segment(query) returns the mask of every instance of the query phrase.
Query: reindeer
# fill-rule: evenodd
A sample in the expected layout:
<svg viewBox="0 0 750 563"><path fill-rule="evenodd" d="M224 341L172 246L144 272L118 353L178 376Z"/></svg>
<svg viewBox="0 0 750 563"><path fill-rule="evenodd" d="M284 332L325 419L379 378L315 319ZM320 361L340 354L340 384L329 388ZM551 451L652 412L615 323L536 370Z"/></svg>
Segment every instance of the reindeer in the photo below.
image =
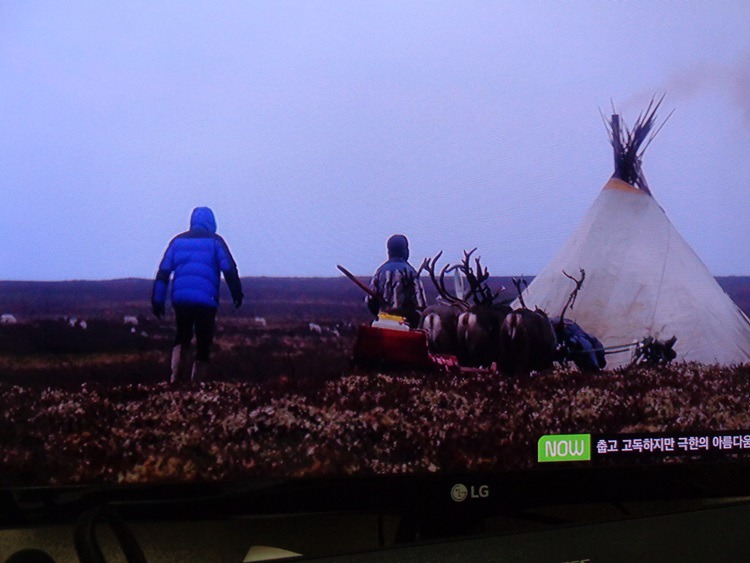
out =
<svg viewBox="0 0 750 563"><path fill-rule="evenodd" d="M482 269L479 258L475 258L476 272L471 265L471 258L476 248L468 252L464 251L463 262L455 266L445 265L438 278L435 274L435 265L442 253L431 260L425 260L423 266L429 274L440 296L444 301L425 310L420 326L428 332L428 340L434 349L457 354L460 365L479 366L489 366L497 359L496 343L500 325L504 317L512 309L506 304L496 304L495 302L500 292L493 292L486 282L489 277L488 269ZM445 274L452 271L463 276L469 286L468 291L460 295L450 293L445 286Z"/></svg>
<svg viewBox="0 0 750 563"><path fill-rule="evenodd" d="M442 301L425 308L420 317L419 328L426 330L430 352L457 355L458 351L457 328L458 315L469 307L465 302L449 292L445 286L445 275L450 267L449 263L445 265L437 277L435 270L438 261L442 255L442 250L432 259L425 258L420 268L426 270Z"/></svg>
<svg viewBox="0 0 750 563"><path fill-rule="evenodd" d="M513 281L519 296L520 307L508 314L503 321L499 334L499 365L502 370L510 374L527 373L533 370L541 370L551 368L555 359L557 339L553 325L546 313L537 307L534 311L527 308L523 299L521 285L526 283L524 279L514 277Z"/></svg>
<svg viewBox="0 0 750 563"><path fill-rule="evenodd" d="M457 335L459 343L459 349L466 364L472 366L489 366L497 361L499 357L497 344L500 328L507 314L513 310L507 303L496 303L502 289L494 293L487 283L490 274L486 268L482 269L479 257L475 258L476 272L471 268L471 257L476 248L469 252L464 251L464 261L455 268L465 277L470 289L469 295L474 303L468 310L460 314L458 320Z"/></svg>

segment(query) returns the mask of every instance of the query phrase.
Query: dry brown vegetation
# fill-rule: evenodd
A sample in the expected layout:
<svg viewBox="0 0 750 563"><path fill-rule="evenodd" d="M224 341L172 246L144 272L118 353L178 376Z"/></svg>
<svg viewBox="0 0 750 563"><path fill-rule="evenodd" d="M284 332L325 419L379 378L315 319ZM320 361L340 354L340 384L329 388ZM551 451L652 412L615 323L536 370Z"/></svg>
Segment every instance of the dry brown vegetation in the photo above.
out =
<svg viewBox="0 0 750 563"><path fill-rule="evenodd" d="M258 477L415 473L522 468L534 465L538 437L550 433L618 433L750 429L750 367L711 367L678 364L667 369L638 367L592 375L561 369L515 378L496 373L447 374L358 368L350 360L357 323L368 320L359 293L340 295L348 285L326 290L325 284L306 280L285 296L273 294L269 281L267 299L237 312L221 309L210 378L207 382L171 387L166 382L173 329L170 318L160 322L138 309L139 325L135 331L121 321L134 297L122 289L123 300L97 306L99 294L82 299L88 306L73 312L89 321L85 330L36 311L17 325L0 325L0 484L25 486L64 483L207 481ZM308 322L320 323L322 335L311 331ZM56 305L62 312L70 302L65 298ZM254 318L264 311L265 326ZM17 287L14 299L26 299ZM44 298L52 304L54 292Z"/></svg>
<svg viewBox="0 0 750 563"><path fill-rule="evenodd" d="M539 435L550 433L588 432L596 433L750 429L748 410L750 369L678 365L668 369L636 368L595 375L560 369L514 379L495 373L451 374L406 372L390 373L355 371L334 377L295 379L284 375L261 382L216 381L171 388L167 383L110 385L102 382L67 388L48 388L1 385L0 447L5 484L23 485L53 483L120 482L235 479L258 477L407 473L532 467Z"/></svg>

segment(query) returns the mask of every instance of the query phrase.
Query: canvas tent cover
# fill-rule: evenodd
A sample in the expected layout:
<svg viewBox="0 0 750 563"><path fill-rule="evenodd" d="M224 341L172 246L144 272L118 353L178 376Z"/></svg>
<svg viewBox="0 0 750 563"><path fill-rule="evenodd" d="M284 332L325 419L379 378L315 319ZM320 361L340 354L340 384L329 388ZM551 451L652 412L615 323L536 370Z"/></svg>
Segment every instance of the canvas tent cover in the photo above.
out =
<svg viewBox="0 0 750 563"><path fill-rule="evenodd" d="M572 284L561 272L577 275L581 267L586 271L585 282L573 309L566 312L566 318L573 320L608 347L634 343L650 336L665 340L676 335L677 361L695 361L703 363L736 364L750 361L750 321L722 289L700 259L673 226L662 209L651 195L613 177L605 186L575 232L555 258L535 279L524 294L525 303L532 309L536 306L552 315L559 315L572 289ZM630 352L609 355L608 368L626 365L631 359Z"/></svg>

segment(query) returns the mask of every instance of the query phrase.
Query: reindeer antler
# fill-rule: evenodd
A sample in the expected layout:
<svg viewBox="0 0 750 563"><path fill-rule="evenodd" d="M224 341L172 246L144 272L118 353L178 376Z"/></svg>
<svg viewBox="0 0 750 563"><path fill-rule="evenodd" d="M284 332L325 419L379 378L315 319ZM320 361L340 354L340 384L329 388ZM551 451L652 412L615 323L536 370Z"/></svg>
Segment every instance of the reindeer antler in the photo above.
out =
<svg viewBox="0 0 750 563"><path fill-rule="evenodd" d="M491 305L504 289L494 292L486 282L490 277L488 269L481 266L480 257L474 258L476 270L471 267L472 256L478 248L474 248L469 251L464 250L464 257L462 263L455 265L446 264L437 276L435 272L437 263L442 255L442 251L431 259L425 258L420 267L420 271L423 269L427 271L440 297L449 303L454 304L466 309L470 308L470 300L479 305ZM458 271L464 276L469 286L467 294L461 297L448 291L445 284L445 274L454 271Z"/></svg>
<svg viewBox="0 0 750 563"><path fill-rule="evenodd" d="M476 305L491 305L501 292L502 290L494 293L486 282L489 278L489 272L486 266L483 270L479 256L474 259L476 269L476 273L471 266L471 257L477 249L476 247L470 251L464 250L464 258L461 264L455 267L461 271L465 276L470 288L468 295L464 298L468 301L471 297Z"/></svg>
<svg viewBox="0 0 750 563"><path fill-rule="evenodd" d="M425 258L420 268L427 271L432 282L441 298L451 304L458 305L468 309L468 303L464 300L455 295L451 294L447 289L445 285L445 274L453 269L450 264L446 264L441 270L438 278L435 273L435 269L438 261L444 252L440 251L433 259Z"/></svg>
<svg viewBox="0 0 750 563"><path fill-rule="evenodd" d="M486 282L490 278L488 269L485 267L483 272L480 262L480 256L475 259L476 266L479 273L477 277L477 283L479 286L479 294L480 296L479 303L483 304L492 305L497 298L504 289L504 287L494 293L490 287Z"/></svg>
<svg viewBox="0 0 750 563"><path fill-rule="evenodd" d="M518 294L518 298L522 308L527 309L522 295L523 291L521 286L524 285L528 288L528 282L522 277L517 278L512 278L512 281L515 287Z"/></svg>
<svg viewBox="0 0 750 563"><path fill-rule="evenodd" d="M581 278L579 280L563 271L562 272L566 277L575 283L575 287L572 292L571 292L567 301L561 312L560 316L559 325L562 326L564 322L564 315L568 308L572 309L578 294L582 287L585 277L585 269L579 268Z"/></svg>

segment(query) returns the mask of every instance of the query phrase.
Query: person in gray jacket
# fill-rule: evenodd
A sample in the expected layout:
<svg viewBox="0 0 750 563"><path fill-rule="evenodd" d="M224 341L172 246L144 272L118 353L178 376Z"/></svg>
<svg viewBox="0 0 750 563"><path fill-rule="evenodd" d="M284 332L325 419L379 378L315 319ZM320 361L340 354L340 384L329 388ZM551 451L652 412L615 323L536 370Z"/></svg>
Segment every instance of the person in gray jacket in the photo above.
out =
<svg viewBox="0 0 750 563"><path fill-rule="evenodd" d="M189 230L173 238L166 250L158 269L152 291L152 311L160 319L165 313L165 304L170 278L173 273L171 299L175 314L177 334L172 352L170 381L174 383L185 379L188 350L195 334L196 352L190 379L197 381L205 377L209 361L219 300L220 279L222 272L229 288L235 307L241 307L244 296L236 264L226 243L216 232L216 222L212 210L207 207L197 207L192 212Z"/></svg>
<svg viewBox="0 0 750 563"><path fill-rule="evenodd" d="M409 255L408 238L400 233L390 237L387 242L388 260L379 267L371 279L370 288L373 294L366 299L366 303L371 313L377 317L381 311L403 317L406 319L411 328L417 328L420 316L426 305L424 289L418 273L408 261Z"/></svg>

